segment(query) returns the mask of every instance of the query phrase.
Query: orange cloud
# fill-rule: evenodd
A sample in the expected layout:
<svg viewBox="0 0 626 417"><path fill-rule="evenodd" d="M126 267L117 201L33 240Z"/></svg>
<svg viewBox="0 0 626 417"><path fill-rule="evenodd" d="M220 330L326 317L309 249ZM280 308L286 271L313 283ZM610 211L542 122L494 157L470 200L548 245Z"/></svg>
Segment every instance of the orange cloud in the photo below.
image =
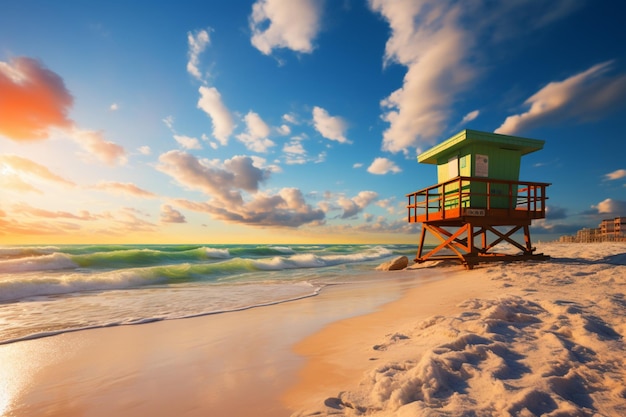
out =
<svg viewBox="0 0 626 417"><path fill-rule="evenodd" d="M15 155L0 155L0 173L6 175L14 171L19 172L37 177L46 180L59 183L68 186L75 186L74 183L55 174L46 167L26 158Z"/></svg>
<svg viewBox="0 0 626 417"><path fill-rule="evenodd" d="M49 129L53 127L66 128L72 126L73 122L66 116L73 103L73 98L65 86L63 79L53 72L44 67L42 63L37 60L26 57L17 57L8 63L0 61L0 134L14 140L25 140L44 139L49 136Z"/></svg>
<svg viewBox="0 0 626 417"><path fill-rule="evenodd" d="M66 88L63 79L58 75L45 67L40 61L26 57L18 57L8 63L0 61L0 134L16 141L27 140L45 139L49 137L51 129L56 128L61 129L82 147L90 153L111 166L117 162L123 165L126 161L126 153L123 147L112 142L105 140L101 132L87 130L79 128L67 115L73 104L73 97Z"/></svg>
<svg viewBox="0 0 626 417"><path fill-rule="evenodd" d="M53 219L64 219L88 221L98 220L100 216L95 215L86 210L79 210L79 215L63 211L53 211L37 208L24 203L16 204L12 207L14 211L30 217Z"/></svg>
<svg viewBox="0 0 626 417"><path fill-rule="evenodd" d="M96 185L96 188L108 191L113 192L121 193L131 195L136 197L149 198L154 198L158 195L140 188L134 184L130 183L110 182L102 181Z"/></svg>

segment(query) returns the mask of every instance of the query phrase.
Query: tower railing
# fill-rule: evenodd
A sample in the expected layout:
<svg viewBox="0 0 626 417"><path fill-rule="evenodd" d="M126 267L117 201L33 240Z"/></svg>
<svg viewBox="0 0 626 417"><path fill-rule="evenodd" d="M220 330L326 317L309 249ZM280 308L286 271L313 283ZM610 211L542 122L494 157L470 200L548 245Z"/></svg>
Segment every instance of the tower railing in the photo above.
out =
<svg viewBox="0 0 626 417"><path fill-rule="evenodd" d="M466 177L460 176L406 195L408 199L408 222L412 223L417 222L441 221L458 219L468 216L496 216L502 218L521 218L536 219L545 218L546 212L546 188L551 184L540 182L516 181L491 179L480 177Z"/></svg>

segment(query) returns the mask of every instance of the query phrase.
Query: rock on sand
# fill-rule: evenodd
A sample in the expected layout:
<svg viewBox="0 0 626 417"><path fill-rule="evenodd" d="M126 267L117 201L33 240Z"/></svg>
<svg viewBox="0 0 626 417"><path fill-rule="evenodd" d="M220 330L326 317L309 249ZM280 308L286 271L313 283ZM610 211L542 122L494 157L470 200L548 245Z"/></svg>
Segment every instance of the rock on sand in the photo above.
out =
<svg viewBox="0 0 626 417"><path fill-rule="evenodd" d="M380 270L387 271L394 270L401 270L407 267L409 262L408 257L404 256L400 256L390 261L384 263L380 265L375 269Z"/></svg>

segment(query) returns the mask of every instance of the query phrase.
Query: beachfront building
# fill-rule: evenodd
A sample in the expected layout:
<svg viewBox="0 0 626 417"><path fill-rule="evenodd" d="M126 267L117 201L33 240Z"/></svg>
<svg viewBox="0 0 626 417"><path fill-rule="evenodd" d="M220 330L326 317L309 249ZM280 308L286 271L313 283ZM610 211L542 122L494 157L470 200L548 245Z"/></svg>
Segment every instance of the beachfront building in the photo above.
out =
<svg viewBox="0 0 626 417"><path fill-rule="evenodd" d="M596 242L619 241L626 241L626 217L614 217L616 218L602 220L602 221L597 228L584 228L577 231L576 235L572 236L563 236L558 240L562 242L589 243Z"/></svg>
<svg viewBox="0 0 626 417"><path fill-rule="evenodd" d="M543 148L544 141L472 130L464 130L418 156L418 162L437 165L438 183L424 189L408 194L408 223L422 223L416 262L446 259L459 259L469 270L477 263L504 260L547 259L543 254L535 254L531 243L529 226L532 220L546 218L546 189L550 184L537 182L519 181L520 162L522 156ZM495 252L493 248L502 243L507 243L522 252L518 254L503 254ZM437 238L439 246L428 247L427 238ZM519 234L523 235L523 242L518 241Z"/></svg>

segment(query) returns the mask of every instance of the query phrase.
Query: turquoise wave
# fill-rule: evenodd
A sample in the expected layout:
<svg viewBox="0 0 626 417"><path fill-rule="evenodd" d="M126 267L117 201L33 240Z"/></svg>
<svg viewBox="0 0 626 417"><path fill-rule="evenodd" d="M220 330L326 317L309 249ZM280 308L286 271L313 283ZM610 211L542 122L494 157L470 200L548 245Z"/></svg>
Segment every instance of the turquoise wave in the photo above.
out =
<svg viewBox="0 0 626 417"><path fill-rule="evenodd" d="M270 245L107 245L78 246L0 247L0 301L13 300L30 297L89 291L101 291L138 288L153 285L168 285L194 282L211 284L247 282L261 282L275 279L289 281L297 280L312 276L305 270L356 264L355 268L368 267L357 265L381 260L401 253L410 247L403 245L292 245L288 246ZM328 269L315 274L321 275L334 273Z"/></svg>

